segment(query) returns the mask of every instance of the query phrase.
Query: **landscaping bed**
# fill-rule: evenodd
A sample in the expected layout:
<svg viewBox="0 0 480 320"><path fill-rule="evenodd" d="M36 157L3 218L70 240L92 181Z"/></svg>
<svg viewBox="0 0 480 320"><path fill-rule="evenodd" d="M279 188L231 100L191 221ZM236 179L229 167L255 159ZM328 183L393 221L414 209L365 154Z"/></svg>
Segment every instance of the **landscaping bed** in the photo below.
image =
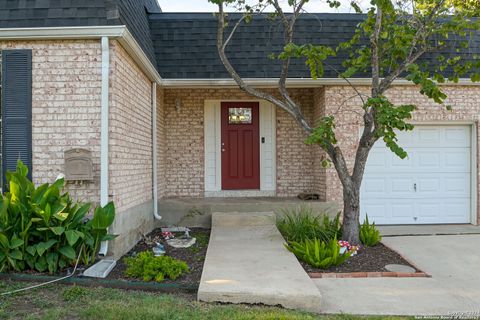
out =
<svg viewBox="0 0 480 320"><path fill-rule="evenodd" d="M202 272L207 249L210 235L210 229L196 228L190 228L190 235L196 238L196 243L188 248L174 248L167 244L166 240L162 237L162 233L161 229L156 229L149 234L142 240L131 250L118 261L116 267L112 270L107 279L127 280L127 281L138 280L143 280L127 277L125 273L127 266L125 262L125 258L135 256L142 252L151 252L156 242L162 243L166 251L165 256L180 260L186 262L189 268L189 272L183 274L175 280L166 278L160 283L173 283L192 286L198 286L200 282ZM175 233L175 236L180 236L184 233Z"/></svg>
<svg viewBox="0 0 480 320"><path fill-rule="evenodd" d="M352 256L339 266L333 266L327 269L320 269L311 267L307 263L300 261L301 264L307 273L342 273L365 272L385 272L389 271L384 266L391 264L397 264L409 266L413 268L418 272L422 272L413 266L400 255L381 243L371 247L361 247L357 254Z"/></svg>
<svg viewBox="0 0 480 320"><path fill-rule="evenodd" d="M338 278L361 277L428 277L429 275L423 273L397 253L381 243L382 236L374 223L370 223L367 215L364 222L359 225L359 245L353 245L346 241L342 240L342 225L339 213L335 218L318 212L313 212L311 208L300 207L294 210L286 211L277 220L277 227L284 238L286 248L294 254L307 273L313 278ZM392 265L388 270L387 265Z"/></svg>

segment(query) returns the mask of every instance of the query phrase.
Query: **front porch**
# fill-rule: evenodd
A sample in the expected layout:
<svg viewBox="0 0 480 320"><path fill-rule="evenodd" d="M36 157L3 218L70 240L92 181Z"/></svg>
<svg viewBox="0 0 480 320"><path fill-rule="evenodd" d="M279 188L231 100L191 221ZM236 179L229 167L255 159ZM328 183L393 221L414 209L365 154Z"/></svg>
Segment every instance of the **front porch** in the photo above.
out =
<svg viewBox="0 0 480 320"><path fill-rule="evenodd" d="M223 197L219 198L168 198L159 200L159 213L162 217L162 225L175 226L202 227L211 228L211 217L212 213L217 212L229 213L236 212L273 212L277 214L281 214L283 210L287 210L303 206L312 208L315 213L320 213L334 216L341 210L337 202L310 201L305 201L297 198L267 197L254 197L250 198L246 197L236 198Z"/></svg>

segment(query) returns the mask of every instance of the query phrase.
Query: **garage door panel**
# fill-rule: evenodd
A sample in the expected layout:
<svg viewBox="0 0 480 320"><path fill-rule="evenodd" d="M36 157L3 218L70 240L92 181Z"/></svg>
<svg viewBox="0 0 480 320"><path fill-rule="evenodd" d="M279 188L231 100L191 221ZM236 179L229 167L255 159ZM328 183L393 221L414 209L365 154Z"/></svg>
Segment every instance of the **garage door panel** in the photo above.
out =
<svg viewBox="0 0 480 320"><path fill-rule="evenodd" d="M447 173L451 172L468 173L471 171L470 156L471 148L454 148L450 149L442 148L433 148L429 149L413 148L407 149L408 157L402 160L392 152L386 148L383 150L373 150L369 156L365 172L366 174L399 172L410 173L422 173L426 170L431 173ZM373 164L370 164L371 159Z"/></svg>
<svg viewBox="0 0 480 320"><path fill-rule="evenodd" d="M453 201L449 201L444 204L444 216L448 219L453 219L456 221L458 218L460 222L464 221L464 217L469 214L470 210L470 203L468 198L463 198L465 199L456 199Z"/></svg>
<svg viewBox="0 0 480 320"><path fill-rule="evenodd" d="M461 176L449 177L445 177L444 182L445 187L444 191L448 193L450 195L462 195L469 196L470 192L470 178L469 180L470 175L469 174L465 174Z"/></svg>
<svg viewBox="0 0 480 320"><path fill-rule="evenodd" d="M401 131L397 132L398 144L404 148L434 148L440 144L444 147L461 148L466 148L470 147L470 126L435 126L430 127L417 125L413 131ZM374 147L374 149L382 149L385 147L385 143L380 140Z"/></svg>
<svg viewBox="0 0 480 320"><path fill-rule="evenodd" d="M419 127L417 130L417 135L416 139L412 141L412 144L423 145L429 145L441 143L440 142L441 133L439 129L434 127Z"/></svg>
<svg viewBox="0 0 480 320"><path fill-rule="evenodd" d="M444 129L443 134L443 142L446 146L459 148L462 147L466 148L470 147L470 128L466 126L461 127L448 127Z"/></svg>
<svg viewBox="0 0 480 320"><path fill-rule="evenodd" d="M363 219L367 213L377 224L417 224L440 223L470 223L471 179L471 155L470 126L416 126L413 132L399 132L399 143L408 153L408 158L404 160L400 159L380 142L373 148L368 160L361 192L361 215Z"/></svg>
<svg viewBox="0 0 480 320"><path fill-rule="evenodd" d="M388 149L384 151L385 155L384 156L389 158L391 165L390 169L397 170L397 169L404 170L409 170L413 167L413 163L412 158L408 157L404 159L401 159Z"/></svg>
<svg viewBox="0 0 480 320"><path fill-rule="evenodd" d="M418 153L418 165L416 169L422 171L426 168L431 169L441 169L442 166L441 161L442 156L439 153L439 151L421 151L415 154L416 156ZM416 157L412 156L413 160Z"/></svg>
<svg viewBox="0 0 480 320"><path fill-rule="evenodd" d="M421 174L408 174L397 173L388 175L375 173L375 174L366 175L362 184L361 192L363 197L368 198L388 199L395 198L407 198L411 199L424 198L428 196L441 196L448 198L469 197L470 193L470 173L464 173L460 174L454 173L446 173L441 175L425 173Z"/></svg>
<svg viewBox="0 0 480 320"><path fill-rule="evenodd" d="M370 178L365 180L362 186L366 194L371 194L384 192L386 189L386 179L383 177L380 177L376 178Z"/></svg>
<svg viewBox="0 0 480 320"><path fill-rule="evenodd" d="M438 178L428 177L430 178L418 178L417 189L417 193L421 194L436 193L441 192L441 180L442 179Z"/></svg>
<svg viewBox="0 0 480 320"><path fill-rule="evenodd" d="M364 207L361 211L361 215L360 220L363 221L367 214L369 218L369 221L382 224L389 220L391 216L390 211L391 210L387 203L384 203L372 201L367 201L361 205Z"/></svg>
<svg viewBox="0 0 480 320"><path fill-rule="evenodd" d="M413 183L411 178L405 178L399 177L398 179L390 180L391 189L391 194L410 194L412 190Z"/></svg>
<svg viewBox="0 0 480 320"><path fill-rule="evenodd" d="M469 223L468 218L470 210L469 202L469 198L447 199L436 198L414 202L410 199L387 199L376 201L368 201L361 204L361 221L363 221L368 213L369 220L379 225L392 224L428 224L451 223Z"/></svg>
<svg viewBox="0 0 480 320"><path fill-rule="evenodd" d="M464 150L444 151L444 161L443 165L445 169L454 169L466 172L470 172L470 154L471 150L469 148Z"/></svg>
<svg viewBox="0 0 480 320"><path fill-rule="evenodd" d="M391 206L391 218L398 221L399 219L403 221L403 220L410 219L412 210L414 210L414 206L413 204L406 201L392 201Z"/></svg>

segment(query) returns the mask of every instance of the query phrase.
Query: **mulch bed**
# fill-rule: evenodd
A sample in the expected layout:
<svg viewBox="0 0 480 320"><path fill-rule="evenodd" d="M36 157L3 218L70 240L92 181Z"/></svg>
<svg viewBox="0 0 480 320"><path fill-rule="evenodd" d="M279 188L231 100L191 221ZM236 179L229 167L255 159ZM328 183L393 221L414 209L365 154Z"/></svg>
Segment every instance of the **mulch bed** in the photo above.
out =
<svg viewBox="0 0 480 320"><path fill-rule="evenodd" d="M135 255L143 251L152 251L152 249L155 245L154 242L161 242L165 247L167 256L177 259L185 261L190 268L190 272L183 275L174 281L166 279L161 283L173 283L194 286L199 285L209 240L210 234L210 229L196 228L190 228L190 235L197 238L197 242L190 248L174 248L168 245L161 235L161 229L156 229L146 236L146 238L142 240L131 250L123 257L117 261L116 267L112 270L107 279L111 279L126 280L130 281L136 279L128 278L124 275L126 266L122 259L125 257ZM175 236L180 236L184 233L175 233Z"/></svg>
<svg viewBox="0 0 480 320"><path fill-rule="evenodd" d="M422 272L413 266L400 255L396 252L382 244L379 244L373 247L362 247L357 254L346 260L346 262L341 265L336 267L334 266L325 270L314 268L303 262L300 262L307 273L343 273L366 272L387 272L384 266L391 264L398 264L410 266L416 270L416 272Z"/></svg>

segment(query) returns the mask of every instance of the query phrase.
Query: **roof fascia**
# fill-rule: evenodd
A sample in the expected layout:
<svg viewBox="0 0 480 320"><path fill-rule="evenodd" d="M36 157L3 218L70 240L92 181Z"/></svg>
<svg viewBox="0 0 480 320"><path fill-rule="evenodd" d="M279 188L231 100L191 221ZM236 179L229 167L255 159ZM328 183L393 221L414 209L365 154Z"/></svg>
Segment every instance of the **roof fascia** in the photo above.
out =
<svg viewBox="0 0 480 320"><path fill-rule="evenodd" d="M119 42L138 64L152 82L162 85L162 80L154 65L151 62L136 40L124 25L118 26L97 26L75 27L52 27L30 28L6 28L0 29L0 41L4 41L13 40L17 41L28 40L77 40L100 39L103 37L107 37L112 40L118 40Z"/></svg>

